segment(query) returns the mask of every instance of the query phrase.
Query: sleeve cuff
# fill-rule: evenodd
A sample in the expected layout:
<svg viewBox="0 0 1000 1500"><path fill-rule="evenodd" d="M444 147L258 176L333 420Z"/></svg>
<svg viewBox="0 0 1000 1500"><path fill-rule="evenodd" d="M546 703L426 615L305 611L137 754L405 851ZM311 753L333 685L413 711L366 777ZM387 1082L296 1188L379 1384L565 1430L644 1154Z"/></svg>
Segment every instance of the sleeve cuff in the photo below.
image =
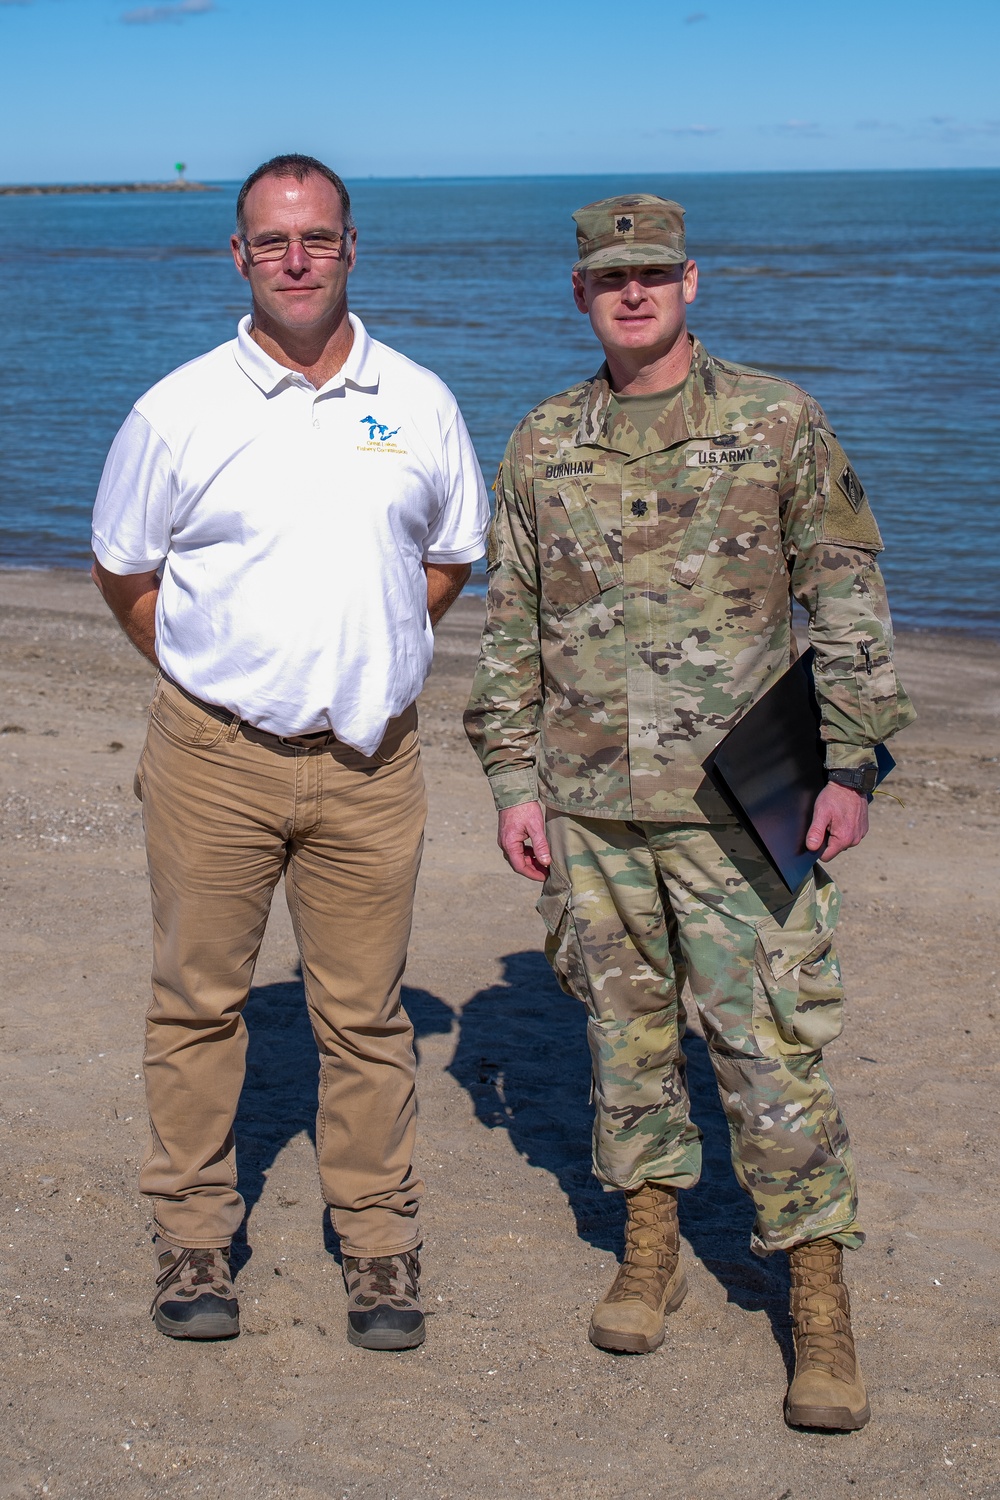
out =
<svg viewBox="0 0 1000 1500"><path fill-rule="evenodd" d="M489 784L498 812L524 803L538 800L538 789L536 773L533 768L498 771L488 776Z"/></svg>
<svg viewBox="0 0 1000 1500"><path fill-rule="evenodd" d="M826 746L825 764L827 769L855 769L877 765L877 758L873 747L854 746L843 743L828 742Z"/></svg>
<svg viewBox="0 0 1000 1500"><path fill-rule="evenodd" d="M110 551L100 537L93 533L91 541L92 549L98 561L108 572L124 576L157 571L165 561L164 557L141 559L123 559Z"/></svg>

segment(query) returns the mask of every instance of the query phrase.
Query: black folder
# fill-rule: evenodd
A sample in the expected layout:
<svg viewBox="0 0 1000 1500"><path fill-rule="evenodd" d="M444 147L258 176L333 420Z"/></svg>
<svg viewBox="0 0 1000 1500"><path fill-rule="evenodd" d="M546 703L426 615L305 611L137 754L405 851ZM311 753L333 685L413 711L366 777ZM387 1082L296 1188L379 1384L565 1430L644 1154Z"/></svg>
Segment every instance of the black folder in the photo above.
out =
<svg viewBox="0 0 1000 1500"><path fill-rule="evenodd" d="M704 762L704 768L791 891L797 890L822 852L806 850L805 841L817 796L827 782L819 710L812 673L814 651L810 647L747 712ZM893 768L896 762L883 744L875 747L880 782Z"/></svg>

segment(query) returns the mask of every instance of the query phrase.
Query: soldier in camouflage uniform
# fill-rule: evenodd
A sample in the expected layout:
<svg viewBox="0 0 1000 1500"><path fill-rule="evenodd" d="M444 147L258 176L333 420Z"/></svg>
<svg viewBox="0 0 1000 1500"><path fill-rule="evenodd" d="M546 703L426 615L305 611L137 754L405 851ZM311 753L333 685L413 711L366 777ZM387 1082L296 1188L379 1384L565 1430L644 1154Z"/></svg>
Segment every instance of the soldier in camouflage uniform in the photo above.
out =
<svg viewBox="0 0 1000 1500"><path fill-rule="evenodd" d="M697 1004L730 1130L734 1170L756 1207L753 1249L790 1255L798 1365L785 1407L791 1423L854 1429L869 1419L853 1344L840 1253L862 1243L848 1136L822 1063L821 1047L840 1033L843 986L832 940L840 896L820 865L795 894L788 891L703 774L705 757L792 662L791 597L807 609L829 782L817 802L808 844L829 859L865 836L876 746L914 717L893 665L891 628L877 556L883 545L864 491L818 404L789 382L714 358L686 330L686 310L697 292L697 266L686 257L682 208L667 200L644 195L603 201L578 211L574 294L608 357L597 376L539 405L514 432L497 478L486 630L465 727L487 773L499 812L501 848L516 871L545 883L537 906L549 932L545 950L563 987L586 1003L594 1074L594 1169L604 1186L627 1195L626 1259L591 1319L590 1339L605 1349L647 1352L662 1343L665 1318L687 1291L679 1256L675 1193L699 1180L700 1136L689 1115L684 1072L682 986Z"/></svg>

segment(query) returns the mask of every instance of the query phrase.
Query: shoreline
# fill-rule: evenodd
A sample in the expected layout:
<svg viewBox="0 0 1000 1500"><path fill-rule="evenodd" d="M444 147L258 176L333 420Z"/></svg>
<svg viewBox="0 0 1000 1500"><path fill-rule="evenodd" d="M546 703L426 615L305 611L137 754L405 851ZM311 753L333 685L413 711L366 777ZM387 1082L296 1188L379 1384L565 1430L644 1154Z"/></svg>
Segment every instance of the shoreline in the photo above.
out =
<svg viewBox="0 0 1000 1500"><path fill-rule="evenodd" d="M934 641L974 644L995 650L1000 646L1000 616L996 621L980 629L936 626L918 627L899 625L894 627L894 636L899 642L912 641L933 646ZM19 576L34 581L47 574L55 580L63 579L67 581L89 576L89 563L76 566L67 565L8 563L0 562L0 581L6 582ZM474 601L478 604L485 600L486 578L473 575L463 591L461 601Z"/></svg>
<svg viewBox="0 0 1000 1500"><path fill-rule="evenodd" d="M221 190L210 185L194 181L57 184L28 184L0 185L0 196L28 196L51 195L185 192L216 192Z"/></svg>

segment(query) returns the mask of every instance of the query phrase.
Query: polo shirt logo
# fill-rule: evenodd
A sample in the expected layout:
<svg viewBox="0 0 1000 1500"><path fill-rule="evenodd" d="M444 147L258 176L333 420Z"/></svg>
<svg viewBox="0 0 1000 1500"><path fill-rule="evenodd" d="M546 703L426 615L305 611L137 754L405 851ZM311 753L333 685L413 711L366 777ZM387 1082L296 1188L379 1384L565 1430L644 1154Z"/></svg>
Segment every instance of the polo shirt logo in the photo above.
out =
<svg viewBox="0 0 1000 1500"><path fill-rule="evenodd" d="M369 415L359 420L368 430L367 440L357 445L358 451L365 452L379 452L385 454L402 454L408 451L392 441L401 430L401 427L390 429L373 416Z"/></svg>
<svg viewBox="0 0 1000 1500"><path fill-rule="evenodd" d="M390 431L385 424L380 424L374 416L369 415L361 420L361 424L369 426L369 442L373 443L377 441L381 443L390 441L401 429L397 428Z"/></svg>

